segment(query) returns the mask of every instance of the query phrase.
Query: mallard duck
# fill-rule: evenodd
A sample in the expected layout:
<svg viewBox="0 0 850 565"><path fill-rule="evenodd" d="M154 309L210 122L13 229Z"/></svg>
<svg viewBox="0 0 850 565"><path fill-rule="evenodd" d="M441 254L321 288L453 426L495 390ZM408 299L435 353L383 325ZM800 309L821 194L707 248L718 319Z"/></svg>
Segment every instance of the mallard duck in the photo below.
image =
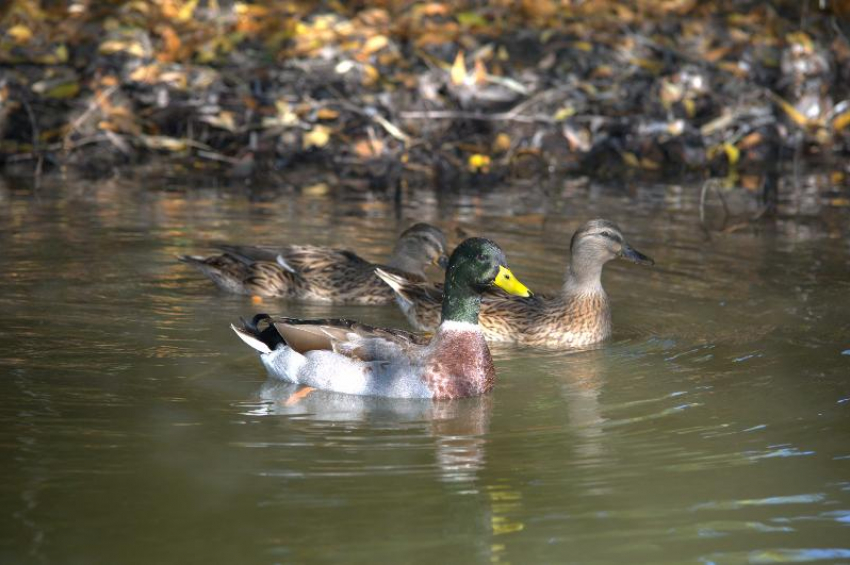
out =
<svg viewBox="0 0 850 565"><path fill-rule="evenodd" d="M480 322L486 338L490 340L553 348L569 348L584 347L608 338L611 333L611 314L609 302L601 282L601 275L604 264L616 258L622 258L641 264L654 264L653 260L628 245L619 227L609 220L598 219L587 222L575 232L570 243L571 258L562 292L553 296L536 295L532 298L522 300L501 296L485 296L481 306ZM412 325L419 330L430 330L437 326L443 290L438 286L379 269L375 272L397 292L401 308Z"/></svg>
<svg viewBox="0 0 850 565"><path fill-rule="evenodd" d="M177 258L197 268L223 290L238 294L265 297L281 297L309 301L356 304L389 304L395 299L393 291L374 275L376 265L350 251L309 245L292 245L278 249L265 247L221 246L223 254L209 257L181 256ZM426 223L418 223L407 229L400 235L389 261L382 269L413 281L426 282L424 268L431 263L446 268L446 237L440 229Z"/></svg>
<svg viewBox="0 0 850 565"><path fill-rule="evenodd" d="M529 297L532 293L509 271L503 251L492 241L481 238L470 238L461 243L452 254L447 270L441 321L431 338L396 329L377 328L346 320L303 320L291 318L274 318L261 313L240 328L230 326L243 341L260 353L261 360L271 376L290 382L318 389L358 395L404 398L424 398L445 399L483 395L493 387L495 371L489 349L478 322L481 293L487 288L496 286L511 294Z"/></svg>

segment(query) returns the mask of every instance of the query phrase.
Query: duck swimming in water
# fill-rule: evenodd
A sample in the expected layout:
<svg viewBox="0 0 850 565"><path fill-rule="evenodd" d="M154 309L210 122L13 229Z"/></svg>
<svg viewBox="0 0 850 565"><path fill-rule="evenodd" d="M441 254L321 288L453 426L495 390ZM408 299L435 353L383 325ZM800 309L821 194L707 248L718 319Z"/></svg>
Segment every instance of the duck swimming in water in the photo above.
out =
<svg viewBox="0 0 850 565"><path fill-rule="evenodd" d="M375 268L380 266L384 270L412 281L426 282L425 267L432 264L445 268L447 262L445 234L438 228L425 223L418 223L405 230L399 237L392 254L385 266L369 262L350 251L310 245L293 245L280 248L237 246L221 246L224 254L208 257L183 255L177 259L195 267L214 282L222 290L233 293L261 297L282 297L297 300L345 304L386 304L395 301L394 292L375 275Z"/></svg>
<svg viewBox="0 0 850 565"><path fill-rule="evenodd" d="M610 303L602 285L601 276L604 264L619 257L639 264L652 265L654 261L630 246L617 225L605 219L595 219L587 222L574 233L570 246L571 259L564 284L559 294L550 296L537 295L526 299L487 295L481 303L480 324L486 338L491 341L509 342L551 348L574 348L588 346L609 338L612 330ZM438 286L379 269L376 273L396 291L401 308L412 325L419 330L432 330L438 323L443 290Z"/></svg>
<svg viewBox="0 0 850 565"><path fill-rule="evenodd" d="M509 270L503 251L492 241L481 238L470 238L461 243L452 254L446 273L440 322L431 338L400 330L373 327L347 320L302 320L290 318L274 318L261 313L239 328L231 326L242 340L260 353L260 359L271 376L292 383L349 394L388 397L445 399L476 396L489 392L494 385L495 371L489 349L478 320L482 292L495 286L511 294L528 297L532 294Z"/></svg>

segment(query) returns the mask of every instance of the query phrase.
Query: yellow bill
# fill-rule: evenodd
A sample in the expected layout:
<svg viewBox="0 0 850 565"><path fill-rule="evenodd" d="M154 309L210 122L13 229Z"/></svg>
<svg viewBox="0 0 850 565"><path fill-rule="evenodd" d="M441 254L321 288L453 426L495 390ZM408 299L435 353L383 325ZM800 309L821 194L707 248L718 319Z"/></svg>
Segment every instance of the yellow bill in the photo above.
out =
<svg viewBox="0 0 850 565"><path fill-rule="evenodd" d="M534 294L514 276L510 269L500 265L498 273L494 281L494 284L508 293L514 295L524 297L529 297Z"/></svg>

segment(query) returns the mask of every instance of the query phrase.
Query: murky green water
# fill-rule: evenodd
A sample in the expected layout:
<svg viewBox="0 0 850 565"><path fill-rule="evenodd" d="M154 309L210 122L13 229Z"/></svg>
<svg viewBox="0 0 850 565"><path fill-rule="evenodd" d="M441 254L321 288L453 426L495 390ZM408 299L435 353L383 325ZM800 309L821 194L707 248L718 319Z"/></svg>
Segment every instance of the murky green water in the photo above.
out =
<svg viewBox="0 0 850 565"><path fill-rule="evenodd" d="M243 188L166 190L156 182L81 182L33 189L5 180L0 194L0 563L759 563L811 561L850 563L850 242L846 188L809 184L780 200L779 217L752 228L719 219L717 201L709 205L710 239L699 226L699 189L669 185L607 186L579 182L438 196L428 191L407 195L401 205L366 194L337 203L328 196L256 191L250 199ZM227 328L239 316L262 310L297 315L345 315L374 323L404 325L394 308L303 306L223 295L173 257L215 241L343 244L376 259L388 254L396 232L415 219L492 236L502 244L516 274L536 290L558 286L573 228L596 215L618 221L637 248L657 259L652 270L625 263L609 265L604 280L614 306L615 338L601 349L569 355L503 346L495 350L499 382L490 397L447 403L375 400L320 393L289 403L290 390L268 384L258 359ZM758 210L757 195L741 189L726 195L737 220Z"/></svg>

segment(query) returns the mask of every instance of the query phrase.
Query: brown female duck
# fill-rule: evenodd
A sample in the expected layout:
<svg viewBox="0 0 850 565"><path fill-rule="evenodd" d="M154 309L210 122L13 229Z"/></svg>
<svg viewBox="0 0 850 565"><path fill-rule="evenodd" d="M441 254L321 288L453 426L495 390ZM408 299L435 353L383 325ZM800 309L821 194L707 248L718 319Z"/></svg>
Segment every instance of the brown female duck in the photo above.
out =
<svg viewBox="0 0 850 565"><path fill-rule="evenodd" d="M602 286L601 275L604 265L613 259L622 258L641 264L654 264L653 260L634 249L627 243L619 227L609 220L597 219L586 223L575 232L570 244L571 259L563 288L559 294L547 297L539 295L526 299L487 295L481 303L480 322L487 340L509 342L552 348L572 348L588 346L608 338L611 333L611 310L607 295ZM376 273L396 291L401 308L412 325L420 330L430 330L437 326L443 290L438 286L379 269Z"/></svg>
<svg viewBox="0 0 850 565"><path fill-rule="evenodd" d="M221 246L224 254L206 257L184 255L177 258L195 267L214 282L221 289L232 293L264 297L280 297L308 301L356 304L385 304L394 301L394 292L375 275L375 268L379 266L385 271L415 282L426 282L424 268L431 263L446 268L446 237L440 229L426 223L418 223L409 228L400 235L392 254L385 266L369 262L351 251L310 245L294 245L278 248L235 246Z"/></svg>

